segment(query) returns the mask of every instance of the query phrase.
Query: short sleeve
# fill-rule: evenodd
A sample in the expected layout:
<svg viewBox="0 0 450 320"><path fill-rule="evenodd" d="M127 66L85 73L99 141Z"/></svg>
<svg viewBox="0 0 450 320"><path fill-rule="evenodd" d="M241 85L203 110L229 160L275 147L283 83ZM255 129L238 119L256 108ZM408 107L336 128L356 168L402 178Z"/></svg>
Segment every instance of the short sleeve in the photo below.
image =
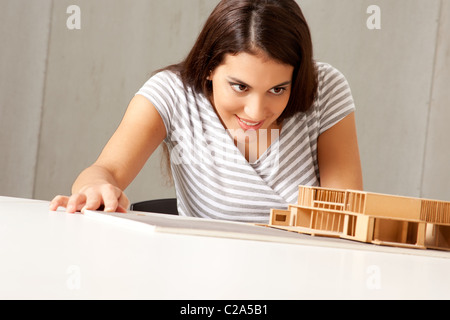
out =
<svg viewBox="0 0 450 320"><path fill-rule="evenodd" d="M174 72L166 71L161 71L150 78L136 94L137 95L141 95L148 99L152 103L159 113L164 123L168 137L172 131L172 122L174 111L174 107L179 104L179 89L181 81Z"/></svg>
<svg viewBox="0 0 450 320"><path fill-rule="evenodd" d="M355 111L355 106L354 101L348 81L342 73L330 65L321 63L323 64L319 64L319 83L317 103L319 118L319 134L321 134L332 127L348 115Z"/></svg>

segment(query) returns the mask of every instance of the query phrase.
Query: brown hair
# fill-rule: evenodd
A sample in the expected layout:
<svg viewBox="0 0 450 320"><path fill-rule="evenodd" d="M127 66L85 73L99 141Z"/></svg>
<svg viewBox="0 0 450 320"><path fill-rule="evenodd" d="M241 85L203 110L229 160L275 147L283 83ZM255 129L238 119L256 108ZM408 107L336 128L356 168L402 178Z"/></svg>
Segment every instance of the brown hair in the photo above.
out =
<svg viewBox="0 0 450 320"><path fill-rule="evenodd" d="M269 58L294 67L291 92L289 101L278 122L310 109L316 96L317 86L317 73L313 57L313 49L310 31L304 16L298 4L293 0L222 0L213 11L206 22L195 44L184 61L166 68L180 73L184 85L191 88L197 93L210 96L212 89L212 83L207 79L211 71L222 64L226 54L237 54L243 52L254 54L263 51Z"/></svg>

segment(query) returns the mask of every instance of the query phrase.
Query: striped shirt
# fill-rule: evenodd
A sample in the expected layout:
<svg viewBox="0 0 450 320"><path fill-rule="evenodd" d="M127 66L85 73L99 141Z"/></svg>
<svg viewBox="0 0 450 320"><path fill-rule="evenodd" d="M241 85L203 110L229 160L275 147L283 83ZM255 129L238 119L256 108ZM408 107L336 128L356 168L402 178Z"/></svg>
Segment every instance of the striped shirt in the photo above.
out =
<svg viewBox="0 0 450 320"><path fill-rule="evenodd" d="M171 71L162 71L151 77L137 93L147 98L155 107L161 116L167 131L165 142L170 152L171 164L180 215L246 222L267 223L270 215L270 209L286 209L289 203L296 203L299 185L320 186L320 179L317 155L317 142L319 135L353 112L355 108L352 95L345 77L337 70L328 64L317 63L319 84L317 97L313 105L307 112L298 114L284 121L280 135L256 161L248 161L236 146L233 138L224 126L207 97L185 88L179 76Z"/></svg>

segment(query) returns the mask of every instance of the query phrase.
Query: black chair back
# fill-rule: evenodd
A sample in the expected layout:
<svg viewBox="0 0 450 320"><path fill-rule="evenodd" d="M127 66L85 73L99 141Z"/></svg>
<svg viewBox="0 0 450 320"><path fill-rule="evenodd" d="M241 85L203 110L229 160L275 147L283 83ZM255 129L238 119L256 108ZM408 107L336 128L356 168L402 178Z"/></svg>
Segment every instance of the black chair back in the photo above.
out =
<svg viewBox="0 0 450 320"><path fill-rule="evenodd" d="M171 198L167 199L158 199L139 202L131 204L130 209L132 211L150 212L159 213L165 214L178 215L177 204L176 198Z"/></svg>

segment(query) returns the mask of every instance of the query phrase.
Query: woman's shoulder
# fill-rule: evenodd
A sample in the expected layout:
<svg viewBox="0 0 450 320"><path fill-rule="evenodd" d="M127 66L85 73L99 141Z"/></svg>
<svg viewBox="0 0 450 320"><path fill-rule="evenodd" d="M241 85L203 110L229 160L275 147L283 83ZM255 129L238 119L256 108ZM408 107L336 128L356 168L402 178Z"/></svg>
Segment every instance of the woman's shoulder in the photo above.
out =
<svg viewBox="0 0 450 320"><path fill-rule="evenodd" d="M336 78L346 78L340 70L329 63L325 62L317 62L316 60L315 64L316 66L319 85L324 82L325 82L330 79Z"/></svg>
<svg viewBox="0 0 450 320"><path fill-rule="evenodd" d="M345 91L351 92L349 84L346 77L339 69L328 63L322 62L316 62L317 73L318 83L318 87L316 101L323 102L328 100L337 94L341 93ZM323 103L319 103L320 105Z"/></svg>
<svg viewBox="0 0 450 320"><path fill-rule="evenodd" d="M176 85L182 84L180 73L178 71L167 69L162 69L154 72L151 76L149 80L149 81L153 80L154 81L161 81L173 84L178 84Z"/></svg>
<svg viewBox="0 0 450 320"><path fill-rule="evenodd" d="M346 115L350 112L354 111L355 107L351 90L348 82L345 76L340 70L329 63L321 62L316 62L318 77L318 90L315 102L311 109L311 113L320 118L320 123L325 124L330 123L342 115Z"/></svg>
<svg viewBox="0 0 450 320"><path fill-rule="evenodd" d="M149 95L178 97L182 97L186 95L190 95L190 90L184 85L179 72L173 70L167 69L163 69L161 70L155 71L145 83L139 92L147 92Z"/></svg>

